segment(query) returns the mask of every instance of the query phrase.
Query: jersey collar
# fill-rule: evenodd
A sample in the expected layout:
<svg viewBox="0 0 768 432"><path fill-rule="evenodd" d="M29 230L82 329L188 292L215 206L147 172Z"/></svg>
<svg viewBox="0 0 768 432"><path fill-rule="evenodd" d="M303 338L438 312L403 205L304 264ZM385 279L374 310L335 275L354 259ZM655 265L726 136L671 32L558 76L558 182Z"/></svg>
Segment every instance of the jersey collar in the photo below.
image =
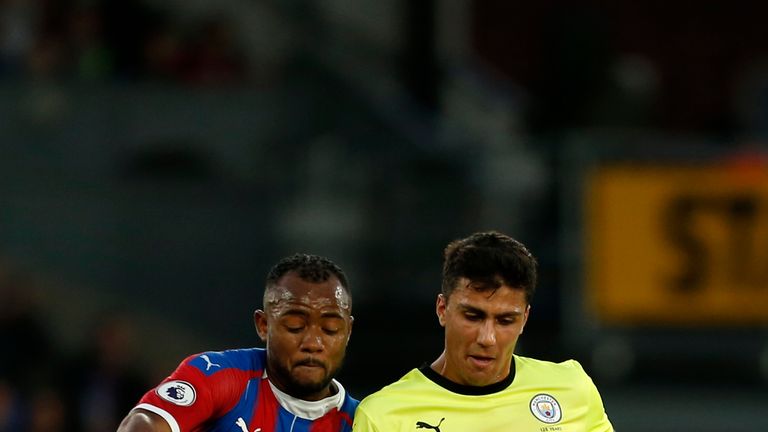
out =
<svg viewBox="0 0 768 432"><path fill-rule="evenodd" d="M341 410L346 394L345 390L339 382L333 379L331 385L335 387L338 391L334 394L326 398L316 401L307 401L291 396L277 388L272 382L268 380L271 390L282 407L296 416L310 420L314 420L323 416L334 408ZM267 379L265 371L263 379Z"/></svg>
<svg viewBox="0 0 768 432"><path fill-rule="evenodd" d="M475 386L459 384L452 381L433 370L428 363L425 363L418 369L423 375L436 384L454 393L473 396L486 395L495 393L505 389L512 384L515 377L515 362L514 355L511 363L509 375L501 381L484 386Z"/></svg>

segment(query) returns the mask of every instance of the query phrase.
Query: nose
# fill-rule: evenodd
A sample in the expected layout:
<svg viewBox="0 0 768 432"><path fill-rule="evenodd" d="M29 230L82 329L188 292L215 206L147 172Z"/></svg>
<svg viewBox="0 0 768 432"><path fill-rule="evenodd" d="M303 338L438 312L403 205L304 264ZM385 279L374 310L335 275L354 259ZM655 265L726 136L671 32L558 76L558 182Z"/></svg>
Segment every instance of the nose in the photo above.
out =
<svg viewBox="0 0 768 432"><path fill-rule="evenodd" d="M484 320L481 324L478 330L477 341L478 344L485 347L495 345L496 343L495 327L492 320Z"/></svg>
<svg viewBox="0 0 768 432"><path fill-rule="evenodd" d="M301 341L301 350L305 352L319 352L324 350L324 344L322 336L322 330L314 326L310 326L304 334Z"/></svg>

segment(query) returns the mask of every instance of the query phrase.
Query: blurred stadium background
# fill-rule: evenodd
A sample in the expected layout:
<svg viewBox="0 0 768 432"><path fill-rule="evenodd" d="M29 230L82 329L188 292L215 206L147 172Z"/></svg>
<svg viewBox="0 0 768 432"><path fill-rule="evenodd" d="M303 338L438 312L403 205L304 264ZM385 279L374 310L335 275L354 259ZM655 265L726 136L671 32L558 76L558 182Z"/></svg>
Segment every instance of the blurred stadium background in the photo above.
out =
<svg viewBox="0 0 768 432"><path fill-rule="evenodd" d="M268 267L284 255L300 250L330 256L349 272L355 296L355 329L341 381L360 398L440 353L442 333L432 312L440 278L441 250L447 242L477 230L499 229L527 243L541 261L541 283L519 353L550 360L579 359L597 382L614 425L622 432L768 430L768 169L768 31L765 25L767 2L662 2L406 0L195 0L5 0L0 2L0 431L110 431L143 392L192 352L259 344L251 323Z"/></svg>

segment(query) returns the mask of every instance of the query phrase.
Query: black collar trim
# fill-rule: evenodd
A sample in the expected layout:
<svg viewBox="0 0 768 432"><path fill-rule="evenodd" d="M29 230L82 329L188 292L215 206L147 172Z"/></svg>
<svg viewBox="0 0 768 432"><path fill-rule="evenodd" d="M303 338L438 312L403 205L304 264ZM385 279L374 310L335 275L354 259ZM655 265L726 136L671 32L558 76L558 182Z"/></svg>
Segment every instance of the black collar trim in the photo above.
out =
<svg viewBox="0 0 768 432"><path fill-rule="evenodd" d="M475 396L486 395L496 393L505 389L513 382L515 375L515 363L514 356L510 366L510 373L506 378L499 382L483 386L474 386L459 384L448 379L432 369L428 363L424 363L419 369L425 376L436 384L454 393L465 395Z"/></svg>

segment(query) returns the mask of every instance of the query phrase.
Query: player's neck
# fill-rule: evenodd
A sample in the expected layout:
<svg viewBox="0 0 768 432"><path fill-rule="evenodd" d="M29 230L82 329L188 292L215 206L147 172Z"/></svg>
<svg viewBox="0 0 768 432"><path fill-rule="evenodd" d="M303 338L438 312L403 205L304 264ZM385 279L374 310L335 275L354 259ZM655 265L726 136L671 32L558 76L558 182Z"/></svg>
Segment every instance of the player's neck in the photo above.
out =
<svg viewBox="0 0 768 432"><path fill-rule="evenodd" d="M446 354L444 350L440 355L430 366L432 370L445 377L446 359Z"/></svg>
<svg viewBox="0 0 768 432"><path fill-rule="evenodd" d="M345 398L345 392L341 384L335 382L333 388L333 394L324 398L317 400L309 400L290 395L277 388L272 381L269 381L270 387L278 402L285 409L293 414L306 419L314 420L324 415L335 408L340 410Z"/></svg>
<svg viewBox="0 0 768 432"><path fill-rule="evenodd" d="M301 395L301 399L308 401L318 401L332 396L336 393L330 385L329 386L317 392L309 394Z"/></svg>

